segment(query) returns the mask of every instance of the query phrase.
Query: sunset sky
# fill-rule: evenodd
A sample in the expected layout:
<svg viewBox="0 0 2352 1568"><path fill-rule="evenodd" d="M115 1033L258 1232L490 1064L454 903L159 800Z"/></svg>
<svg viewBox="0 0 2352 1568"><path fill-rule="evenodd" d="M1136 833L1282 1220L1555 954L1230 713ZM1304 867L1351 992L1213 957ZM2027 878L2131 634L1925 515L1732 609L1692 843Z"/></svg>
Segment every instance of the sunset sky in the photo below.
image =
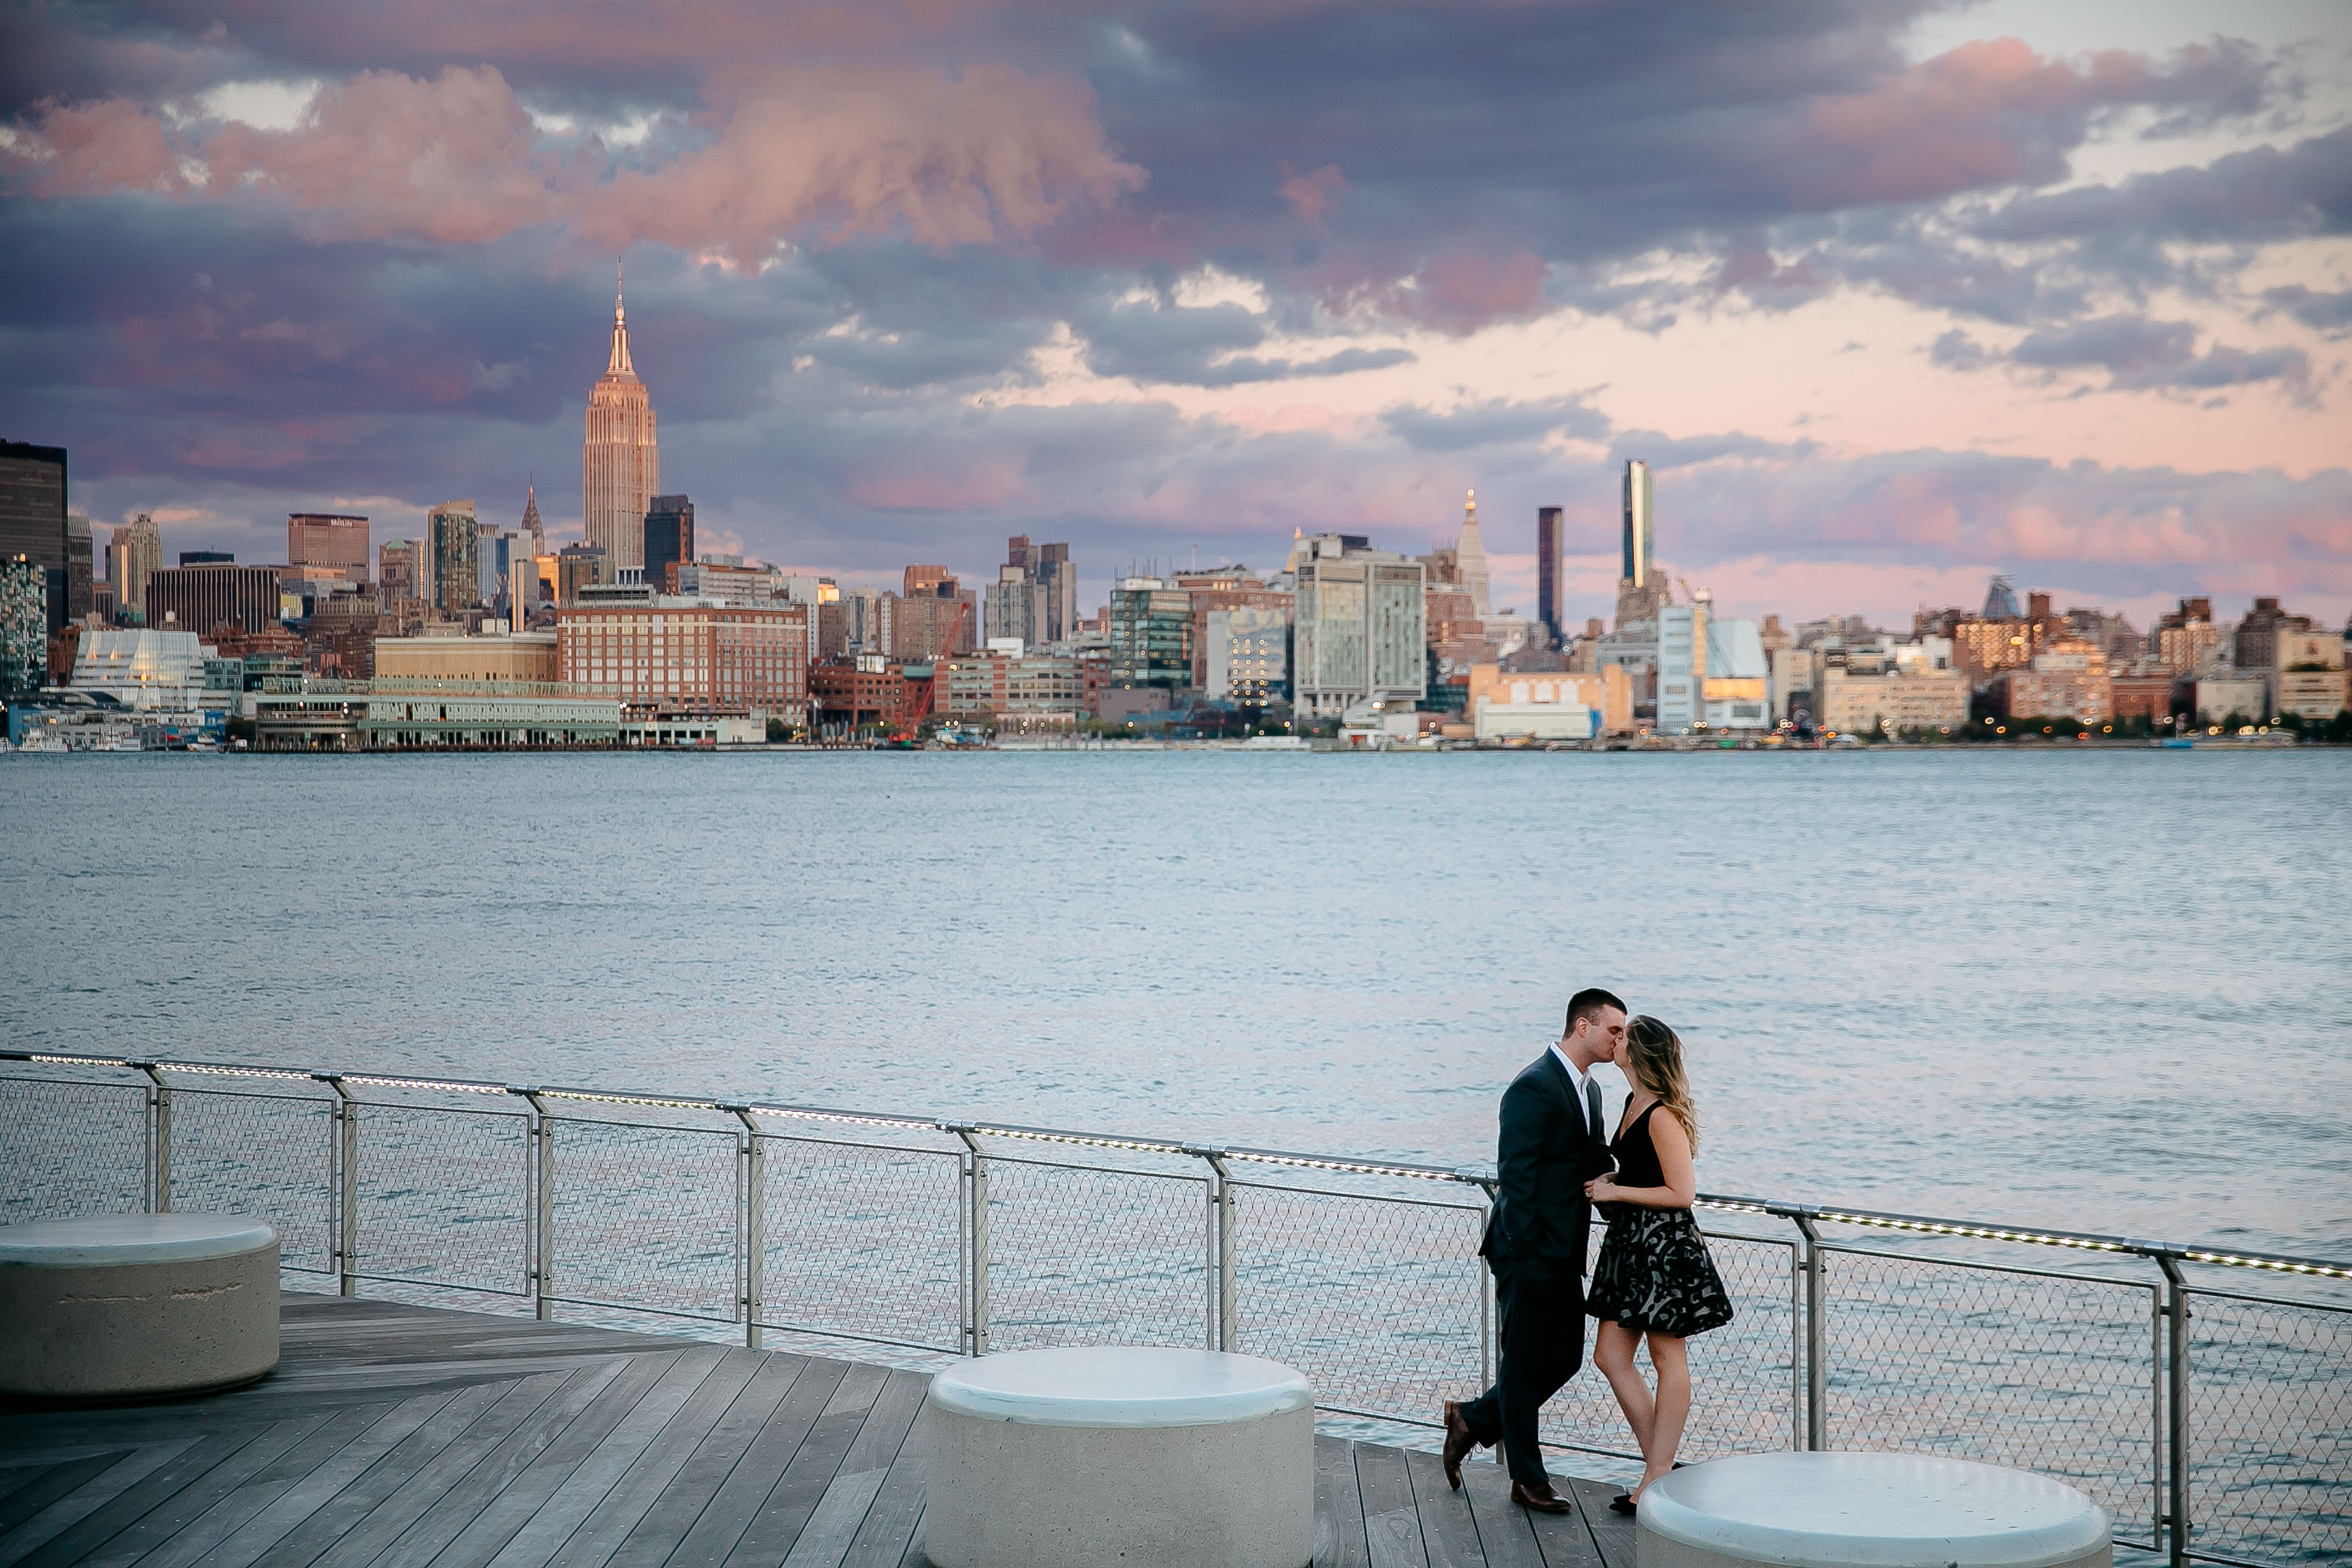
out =
<svg viewBox="0 0 2352 1568"><path fill-rule="evenodd" d="M2191 592L2233 616L2258 593L2339 625L2352 609L2352 13L2338 0L2265 3L1353 4L1317 0L858 0L783 6L755 0L405 0L110 6L32 1L0 17L0 435L70 448L74 502L104 526L151 511L166 544L282 560L288 510L367 511L377 542L419 533L425 507L464 496L511 527L530 479L555 536L579 536L583 408L605 360L615 258L625 260L632 351L660 417L663 488L694 497L701 545L879 584L916 560L988 575L1013 531L1071 542L1088 612L1131 562L1279 563L1294 530L1345 529L1416 552L1450 535L1475 485L1501 604L1534 612L1534 509L1568 508L1571 620L1613 604L1618 468L1637 456L1655 468L1660 561L1733 613L1864 614L1903 626L1915 605L1980 603L1988 573L2146 618Z"/></svg>

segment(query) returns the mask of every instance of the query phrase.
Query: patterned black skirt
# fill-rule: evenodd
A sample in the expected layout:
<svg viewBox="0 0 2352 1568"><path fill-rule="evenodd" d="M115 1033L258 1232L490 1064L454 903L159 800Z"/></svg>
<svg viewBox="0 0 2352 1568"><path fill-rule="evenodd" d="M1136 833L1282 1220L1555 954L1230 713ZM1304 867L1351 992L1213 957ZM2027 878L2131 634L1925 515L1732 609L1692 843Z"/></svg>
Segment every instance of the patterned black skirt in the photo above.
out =
<svg viewBox="0 0 2352 1568"><path fill-rule="evenodd" d="M1617 1322L1633 1331L1687 1338L1729 1323L1735 1313L1690 1210L1608 1205L1608 1226L1586 1295L1586 1311L1594 1318Z"/></svg>

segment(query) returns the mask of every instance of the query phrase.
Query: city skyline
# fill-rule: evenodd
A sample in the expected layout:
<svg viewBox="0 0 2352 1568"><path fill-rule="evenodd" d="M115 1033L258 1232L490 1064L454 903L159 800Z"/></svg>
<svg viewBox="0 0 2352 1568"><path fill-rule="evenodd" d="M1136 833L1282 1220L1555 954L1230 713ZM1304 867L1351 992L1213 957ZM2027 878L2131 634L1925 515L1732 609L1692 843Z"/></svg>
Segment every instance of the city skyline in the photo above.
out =
<svg viewBox="0 0 2352 1568"><path fill-rule="evenodd" d="M1176 11L1105 10L1097 34L1048 42L977 6L824 37L820 64L779 75L812 46L816 16L689 5L666 37L630 30L550 47L515 17L475 31L424 12L413 37L246 26L216 38L141 23L142 58L56 16L27 22L0 157L7 276L29 308L8 330L26 374L0 394L0 428L76 450L75 506L108 526L146 512L180 542L263 559L287 512L366 512L383 538L422 537L425 509L454 493L511 517L542 470L550 545L581 539L585 518L564 476L595 375L582 339L615 254L640 296L635 365L664 398L667 489L694 495L704 544L880 587L906 560L948 561L974 577L1008 533L1070 540L1090 607L1129 558L1270 561L1295 530L1366 532L1407 552L1441 542L1464 489L1482 490L1494 607L1537 613L1537 509L1561 507L1560 618L1609 614L1619 568L1618 472L1636 457L1655 469L1660 563L1738 611L1900 616L1974 595L1990 572L2147 620L2179 595L2284 595L2332 620L2352 610L2352 479L2343 461L2347 33L2339 14L2292 4L2240 8L2216 37L2158 8L2078 7L2057 18L2007 3L1965 9L1844 7L1734 23L1727 16L1446 9L1374 39L1314 6L1204 30ZM1397 91L1454 127L1428 146L1335 128L1334 112L1365 90ZM444 160L438 184L373 158L397 133ZM1245 157L1194 124L1213 102L1251 131ZM1277 44L1295 64L1279 81L1243 68ZM1586 79L1565 58L1617 58L1624 80Z"/></svg>

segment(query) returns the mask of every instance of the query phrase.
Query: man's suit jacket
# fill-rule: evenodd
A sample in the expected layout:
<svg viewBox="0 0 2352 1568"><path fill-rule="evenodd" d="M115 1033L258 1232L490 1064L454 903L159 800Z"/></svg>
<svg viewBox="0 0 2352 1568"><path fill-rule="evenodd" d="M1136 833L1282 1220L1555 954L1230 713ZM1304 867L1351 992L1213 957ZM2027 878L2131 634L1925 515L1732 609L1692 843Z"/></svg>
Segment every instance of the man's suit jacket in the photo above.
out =
<svg viewBox="0 0 2352 1568"><path fill-rule="evenodd" d="M1585 1106L1578 1101L1572 1079L1554 1051L1549 1049L1514 1079L1501 1100L1497 1190L1481 1252L1497 1271L1539 1266L1550 1272L1581 1275L1585 1272L1591 1208L1583 1188L1588 1180L1615 1169L1604 1142L1592 1134Z"/></svg>

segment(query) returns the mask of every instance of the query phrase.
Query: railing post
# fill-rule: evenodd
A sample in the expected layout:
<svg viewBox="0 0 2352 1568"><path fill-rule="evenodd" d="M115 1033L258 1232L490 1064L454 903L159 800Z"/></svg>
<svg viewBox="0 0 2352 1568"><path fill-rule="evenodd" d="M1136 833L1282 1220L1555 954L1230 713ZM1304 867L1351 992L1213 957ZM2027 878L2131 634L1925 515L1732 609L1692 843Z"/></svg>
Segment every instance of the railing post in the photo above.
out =
<svg viewBox="0 0 2352 1568"><path fill-rule="evenodd" d="M530 1197L533 1212L531 1226L531 1276L537 1321L552 1320L553 1292L552 1283L554 1216L553 1197L554 1153L552 1120L546 1110L538 1087L514 1086L508 1091L523 1097L533 1111L529 1134L532 1152Z"/></svg>
<svg viewBox="0 0 2352 1568"><path fill-rule="evenodd" d="M143 1061L131 1064L145 1073L151 1081L149 1092L149 1147L147 1163L149 1169L148 1213L171 1213L171 1090L155 1063Z"/></svg>
<svg viewBox="0 0 2352 1568"><path fill-rule="evenodd" d="M1212 1351L1231 1352L1236 1348L1236 1293L1234 1248L1236 1218L1230 1175L1223 1152L1195 1147L1187 1151L1203 1159L1213 1172L1207 1184L1207 1254L1209 1264L1207 1344Z"/></svg>
<svg viewBox="0 0 2352 1568"><path fill-rule="evenodd" d="M1479 1388L1483 1390L1493 1387L1496 1380L1496 1308L1492 1271L1480 1257L1472 1258L1477 1284L1480 1349ZM1484 1198L1478 1233L1483 1241L1491 1224L1498 1183L1480 1173L1467 1170L1457 1173L1457 1178L1478 1185Z"/></svg>
<svg viewBox="0 0 2352 1568"><path fill-rule="evenodd" d="M356 1297L357 1276L356 1257L357 1208L356 1202L357 1104L338 1073L312 1073L313 1080L327 1084L337 1097L331 1104L331 1222L332 1259L339 1280L339 1294L346 1298Z"/></svg>
<svg viewBox="0 0 2352 1568"><path fill-rule="evenodd" d="M746 1348L761 1350L763 1339L764 1227L764 1154L758 1128L751 1118L748 1102L721 1102L720 1108L735 1115L745 1128L739 1211L742 1217L741 1246L742 1258L740 1306L744 1315Z"/></svg>
<svg viewBox="0 0 2352 1568"><path fill-rule="evenodd" d="M2168 1321L2167 1426L2168 1438L2169 1506L2166 1513L2170 1562L2174 1568L2187 1568L2193 1531L2191 1508L2188 1420L2189 1392L2189 1292L2177 1258L2159 1253L2156 1258L2167 1277L2166 1312Z"/></svg>
<svg viewBox="0 0 2352 1568"><path fill-rule="evenodd" d="M967 1353L977 1356L988 1353L988 1206L986 1158L970 1126L950 1124L947 1127L966 1145L962 1163L964 1260L966 1265L965 1291L966 1318L965 1333Z"/></svg>
<svg viewBox="0 0 2352 1568"><path fill-rule="evenodd" d="M1826 1420L1826 1300L1824 1262L1820 1239L1811 1219L1801 1213L1793 1216L1804 1238L1802 1268L1805 1276L1804 1316L1805 1352L1804 1361L1805 1390L1804 1403L1805 1448L1816 1452L1827 1448Z"/></svg>

